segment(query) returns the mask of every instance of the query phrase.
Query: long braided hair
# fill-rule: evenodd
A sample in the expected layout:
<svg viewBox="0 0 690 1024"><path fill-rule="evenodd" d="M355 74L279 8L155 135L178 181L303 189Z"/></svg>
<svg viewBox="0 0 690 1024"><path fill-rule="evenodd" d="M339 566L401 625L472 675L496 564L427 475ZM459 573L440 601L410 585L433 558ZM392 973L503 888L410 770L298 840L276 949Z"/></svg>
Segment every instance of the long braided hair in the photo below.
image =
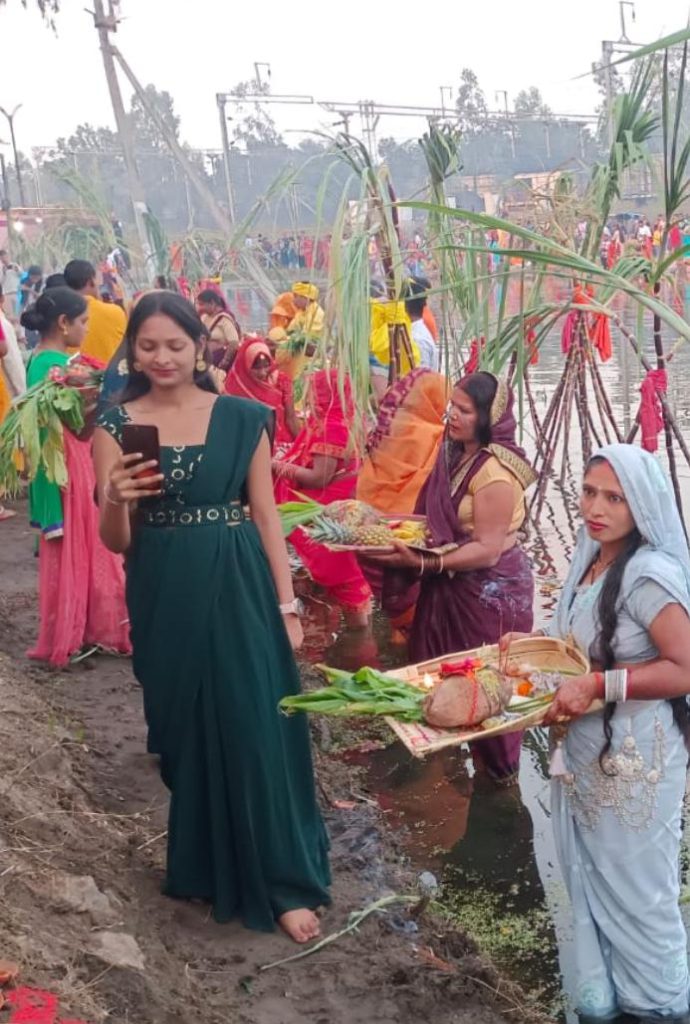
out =
<svg viewBox="0 0 690 1024"><path fill-rule="evenodd" d="M591 651L594 660L600 663L604 671L612 670L617 662L613 646L618 624L618 601L626 567L635 554L646 541L636 526L628 536L626 545L610 567L603 583L598 602L598 611L600 631ZM616 774L615 769L605 763L611 748L613 735L612 722L617 707L616 703L608 702L605 707L603 725L605 743L599 755L599 765L606 774ZM669 699L675 721L684 739L686 746L690 752L690 708L685 697ZM596 457L590 461L588 467L604 462L604 459Z"/></svg>

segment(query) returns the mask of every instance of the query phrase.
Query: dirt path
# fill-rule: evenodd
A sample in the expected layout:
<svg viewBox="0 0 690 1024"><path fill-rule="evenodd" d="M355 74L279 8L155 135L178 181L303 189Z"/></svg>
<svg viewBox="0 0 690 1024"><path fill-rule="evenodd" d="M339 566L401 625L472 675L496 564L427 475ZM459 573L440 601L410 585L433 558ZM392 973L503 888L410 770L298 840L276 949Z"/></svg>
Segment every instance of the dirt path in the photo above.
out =
<svg viewBox="0 0 690 1024"><path fill-rule="evenodd" d="M99 657L59 674L28 663L23 655L36 635L36 559L32 557L33 540L20 505L17 519L0 524L0 954L21 962L24 983L60 993L62 1016L143 1024L298 1024L395 1024L434 1020L435 1024L500 1024L501 1020L537 1019L515 1011L519 995L476 955L472 944L425 913L415 922L401 912L370 917L358 933L296 964L259 974L258 967L296 952L283 936L256 935L236 925L215 925L205 906L169 900L160 894L164 865L167 794L147 753L140 692L126 660ZM333 843L334 903L322 920L325 934L343 928L350 913L389 893L414 891L414 880L375 808L365 805L325 809ZM320 759L320 781L331 798L348 794L347 767Z"/></svg>

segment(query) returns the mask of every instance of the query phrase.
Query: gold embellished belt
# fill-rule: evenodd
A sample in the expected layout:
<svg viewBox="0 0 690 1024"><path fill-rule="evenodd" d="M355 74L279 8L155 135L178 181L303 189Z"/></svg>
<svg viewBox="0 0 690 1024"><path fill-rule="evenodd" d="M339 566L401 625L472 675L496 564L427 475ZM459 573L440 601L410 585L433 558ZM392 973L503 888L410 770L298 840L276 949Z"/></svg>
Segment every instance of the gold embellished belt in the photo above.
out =
<svg viewBox="0 0 690 1024"><path fill-rule="evenodd" d="M204 505L171 507L153 510L139 509L137 517L140 525L156 527L178 527L216 525L239 526L247 519L241 502L235 501L225 505Z"/></svg>

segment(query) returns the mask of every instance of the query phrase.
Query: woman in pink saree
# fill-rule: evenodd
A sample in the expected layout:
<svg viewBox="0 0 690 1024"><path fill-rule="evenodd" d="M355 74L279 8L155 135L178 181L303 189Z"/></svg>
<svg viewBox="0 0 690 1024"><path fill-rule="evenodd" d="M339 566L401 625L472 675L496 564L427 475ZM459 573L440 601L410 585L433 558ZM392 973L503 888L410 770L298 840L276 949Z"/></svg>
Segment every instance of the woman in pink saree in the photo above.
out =
<svg viewBox="0 0 690 1024"><path fill-rule="evenodd" d="M75 435L63 425L62 442L68 480L64 489L53 483L40 471L31 485L29 497L31 524L41 531L39 554L39 636L28 656L61 667L68 663L72 655L92 646L123 654L131 653L128 618L124 598L124 572L122 559L107 550L99 538L98 510L94 500L96 482L92 463L90 440ZM86 333L87 307L82 297L71 289L62 287L47 290L22 317L22 326L39 332L40 340L27 367L27 382L30 388L42 381L52 372L62 372L69 380L69 349L78 348Z"/></svg>

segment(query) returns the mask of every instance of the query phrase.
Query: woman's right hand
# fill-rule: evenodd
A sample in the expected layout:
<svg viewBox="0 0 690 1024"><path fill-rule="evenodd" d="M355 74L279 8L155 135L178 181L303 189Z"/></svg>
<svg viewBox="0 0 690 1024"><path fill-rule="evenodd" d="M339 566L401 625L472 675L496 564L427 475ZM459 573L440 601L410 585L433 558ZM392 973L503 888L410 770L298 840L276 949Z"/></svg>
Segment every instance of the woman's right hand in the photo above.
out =
<svg viewBox="0 0 690 1024"><path fill-rule="evenodd" d="M522 632L510 632L503 635L499 640L499 650L502 652L507 652L512 644L519 640L528 639L542 634Z"/></svg>
<svg viewBox="0 0 690 1024"><path fill-rule="evenodd" d="M126 504L137 501L143 498L159 496L162 492L161 485L165 476L159 472L141 477L141 473L158 468L158 463L154 460L143 462L141 452L122 456L114 463L108 479L106 496L113 504Z"/></svg>

